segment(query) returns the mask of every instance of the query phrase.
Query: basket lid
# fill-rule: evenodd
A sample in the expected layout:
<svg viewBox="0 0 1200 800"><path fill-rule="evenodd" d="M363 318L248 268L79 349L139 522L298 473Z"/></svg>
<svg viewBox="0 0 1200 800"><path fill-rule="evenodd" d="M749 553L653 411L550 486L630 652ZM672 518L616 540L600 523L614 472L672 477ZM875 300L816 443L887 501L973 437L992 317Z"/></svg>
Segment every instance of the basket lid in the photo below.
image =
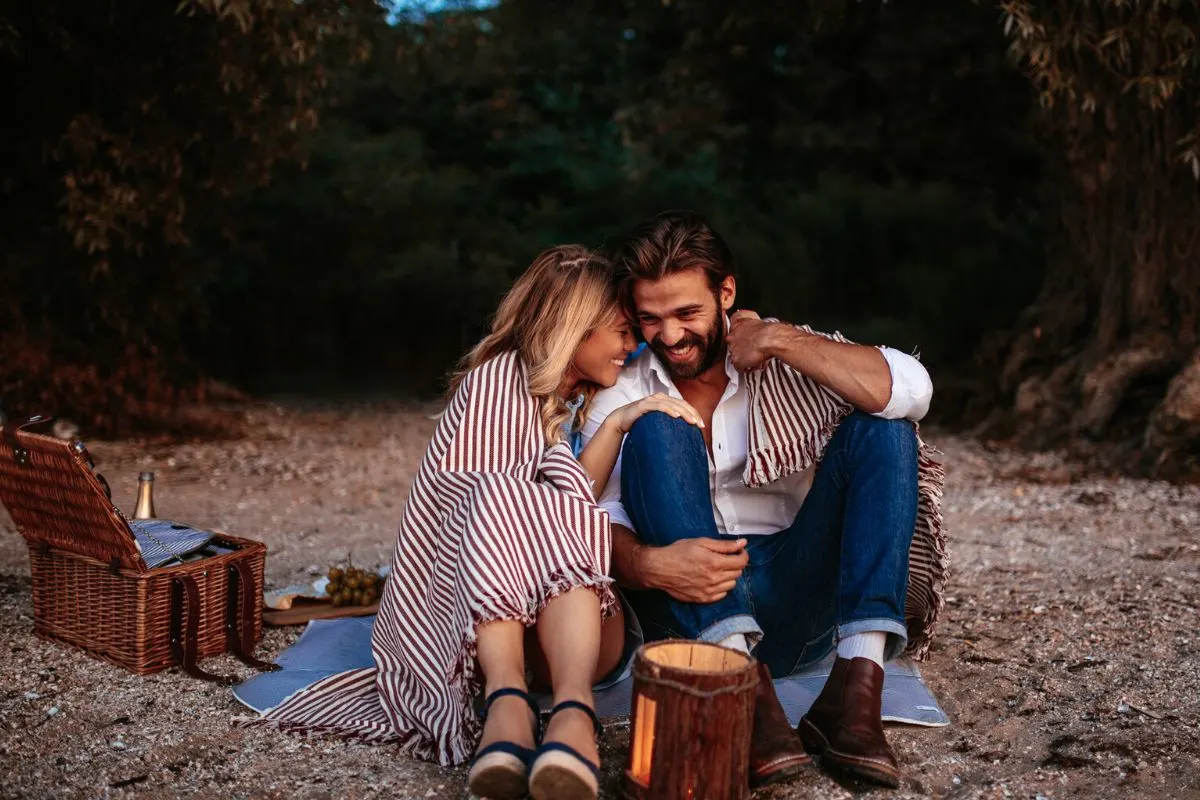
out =
<svg viewBox="0 0 1200 800"><path fill-rule="evenodd" d="M0 501L7 509L22 536L31 543L38 543L140 572L146 569L137 548L127 520L110 500L105 486L93 469L93 462L82 442L63 440L22 430L26 426L47 422L48 418L32 417L22 422L10 422L0 429Z"/></svg>

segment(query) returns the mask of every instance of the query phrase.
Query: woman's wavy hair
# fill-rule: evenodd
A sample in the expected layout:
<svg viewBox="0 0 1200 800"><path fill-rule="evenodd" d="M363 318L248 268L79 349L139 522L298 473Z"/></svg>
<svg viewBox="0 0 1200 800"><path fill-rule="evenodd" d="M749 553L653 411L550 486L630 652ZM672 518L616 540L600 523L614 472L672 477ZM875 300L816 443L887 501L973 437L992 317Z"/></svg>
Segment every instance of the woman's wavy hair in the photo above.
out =
<svg viewBox="0 0 1200 800"><path fill-rule="evenodd" d="M515 351L525 366L530 393L539 401L543 428L548 446L562 440L562 425L571 414L559 392L564 377L580 344L593 331L610 320L619 310L611 264L604 256L580 245L561 245L544 250L515 282L501 301L492 321L491 331L463 357L451 379L448 394L452 396L468 371L505 352ZM597 388L590 384L583 387L584 403L576 415L576 425L581 424Z"/></svg>

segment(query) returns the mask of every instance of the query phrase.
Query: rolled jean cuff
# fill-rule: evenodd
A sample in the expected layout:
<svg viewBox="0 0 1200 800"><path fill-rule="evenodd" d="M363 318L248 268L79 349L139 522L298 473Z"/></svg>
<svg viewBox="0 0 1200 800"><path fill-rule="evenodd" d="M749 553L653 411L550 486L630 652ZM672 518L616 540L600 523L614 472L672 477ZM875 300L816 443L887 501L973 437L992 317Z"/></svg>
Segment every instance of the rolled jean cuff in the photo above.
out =
<svg viewBox="0 0 1200 800"><path fill-rule="evenodd" d="M752 616L745 614L739 614L721 620L708 627L698 637L700 641L718 644L730 636L741 633L746 637L748 645L752 649L763 638L763 631Z"/></svg>
<svg viewBox="0 0 1200 800"><path fill-rule="evenodd" d="M908 642L906 626L901 622L886 618L869 618L844 623L837 626L837 641L856 634L872 632L883 632L887 634L887 641L885 647L884 660L889 661L904 652Z"/></svg>

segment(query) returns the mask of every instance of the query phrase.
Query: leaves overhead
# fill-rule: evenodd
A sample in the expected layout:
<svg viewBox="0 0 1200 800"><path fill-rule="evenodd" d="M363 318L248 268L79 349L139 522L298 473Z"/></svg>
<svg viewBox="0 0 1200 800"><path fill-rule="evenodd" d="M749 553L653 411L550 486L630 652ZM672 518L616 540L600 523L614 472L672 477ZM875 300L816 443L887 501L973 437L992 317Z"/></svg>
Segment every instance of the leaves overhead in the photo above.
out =
<svg viewBox="0 0 1200 800"><path fill-rule="evenodd" d="M371 2L188 0L177 8L132 0L80 5L48 0L0 24L1 85L25 121L5 125L5 166L20 165L2 192L4 233L19 245L5 253L0 298L16 309L0 325L29 361L20 370L0 365L6 407L84 406L97 426L144 415L147 396L167 402L208 374L258 388L310 386L332 374L341 381L391 380L405 390L430 389L479 331L503 289L541 247L570 240L602 246L654 211L685 205L706 212L731 242L740 263L739 304L909 349L920 343L931 365L963 363L984 331L1006 326L1035 288L1040 264L1036 194L1040 155L1030 129L1029 87L1007 62L994 8L963 3L948 11L918 3L850 2L731 4L709 0L584 0L567 8L529 0L473 5L383 7Z"/></svg>

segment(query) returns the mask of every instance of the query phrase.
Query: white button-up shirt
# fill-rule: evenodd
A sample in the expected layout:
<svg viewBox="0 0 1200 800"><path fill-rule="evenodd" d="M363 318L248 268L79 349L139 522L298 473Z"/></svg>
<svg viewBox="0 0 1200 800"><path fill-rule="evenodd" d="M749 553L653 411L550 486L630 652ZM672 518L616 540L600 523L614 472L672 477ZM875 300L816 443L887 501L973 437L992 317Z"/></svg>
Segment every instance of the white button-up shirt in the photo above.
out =
<svg viewBox="0 0 1200 800"><path fill-rule="evenodd" d="M709 486L717 529L720 533L741 536L775 533L791 525L812 483L815 467L787 476L764 487L750 489L741 481L748 454L748 414L746 392L740 381L740 375L727 357L725 366L729 382L713 414L711 425L712 451L708 460ZM614 386L597 393L581 432L584 443L588 442L608 415L619 407L656 393L663 393L682 400L682 395L657 357L648 349L626 368ZM888 419L904 418L917 422L927 413L932 395L932 383L926 370L916 358L890 348L879 348L887 361L891 374L892 388L889 403L876 416ZM598 503L609 512L612 522L635 530L620 498L620 456Z"/></svg>

